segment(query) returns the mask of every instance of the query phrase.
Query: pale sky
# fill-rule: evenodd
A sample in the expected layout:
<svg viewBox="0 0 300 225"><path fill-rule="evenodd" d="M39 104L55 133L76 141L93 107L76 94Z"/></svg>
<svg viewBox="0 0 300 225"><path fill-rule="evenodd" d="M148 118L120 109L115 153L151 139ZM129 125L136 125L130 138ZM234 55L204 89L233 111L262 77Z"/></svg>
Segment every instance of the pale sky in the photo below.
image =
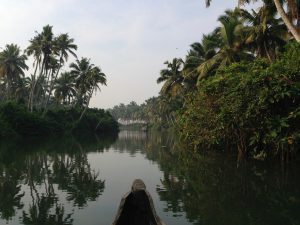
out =
<svg viewBox="0 0 300 225"><path fill-rule="evenodd" d="M24 50L29 44L29 40L35 35L35 31L41 32L43 26L48 24L53 26L54 34L67 33L73 38L78 46L77 57L89 57L92 63L100 67L107 76L107 87L103 87L91 101L91 106L95 107L108 108L120 103L128 103L133 100L140 104L149 97L157 96L161 87L155 83L160 71L164 66L164 62L175 57L185 57L191 43L201 40L202 35L211 32L217 25L217 19L225 10L236 6L238 0L214 0L210 8L205 8L204 0L1 0L0 9L0 28L1 32L0 41L0 48L10 43L16 43Z"/></svg>

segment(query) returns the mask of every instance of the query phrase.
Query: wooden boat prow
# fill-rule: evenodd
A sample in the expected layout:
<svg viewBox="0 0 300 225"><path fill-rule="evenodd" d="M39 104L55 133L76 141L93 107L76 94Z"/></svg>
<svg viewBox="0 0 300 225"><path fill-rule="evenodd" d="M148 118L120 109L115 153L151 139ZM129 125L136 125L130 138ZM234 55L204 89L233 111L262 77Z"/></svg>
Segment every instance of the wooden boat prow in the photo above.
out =
<svg viewBox="0 0 300 225"><path fill-rule="evenodd" d="M132 185L131 191L125 194L122 199L119 206L117 214L114 221L111 225L165 225L156 213L153 202L153 200L150 194L146 189L144 182L140 179L135 179Z"/></svg>

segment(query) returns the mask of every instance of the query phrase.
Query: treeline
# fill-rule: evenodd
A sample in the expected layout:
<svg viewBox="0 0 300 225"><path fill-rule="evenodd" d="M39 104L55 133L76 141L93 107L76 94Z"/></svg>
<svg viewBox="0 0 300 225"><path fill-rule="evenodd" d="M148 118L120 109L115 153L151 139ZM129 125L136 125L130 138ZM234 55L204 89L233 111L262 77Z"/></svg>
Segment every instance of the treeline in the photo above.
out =
<svg viewBox="0 0 300 225"><path fill-rule="evenodd" d="M31 112L27 110L25 105L12 102L8 102L0 105L0 140L3 138L13 138L51 136L65 135L72 134L76 136L89 135L93 133L101 134L118 132L118 124L110 114L110 113L102 109L88 108L81 120L78 120L82 113L81 108L64 108L50 109L44 114L37 111Z"/></svg>
<svg viewBox="0 0 300 225"><path fill-rule="evenodd" d="M117 120L121 119L122 120L142 120L143 118L142 113L141 106L136 103L135 101L131 101L130 103L126 105L122 103L113 107L114 108L108 109L108 110L115 119Z"/></svg>
<svg viewBox="0 0 300 225"><path fill-rule="evenodd" d="M182 105L181 101L170 99L162 95L157 97L152 97L148 99L140 105L133 101L126 105L122 103L108 110L115 119L120 121L126 122L126 121L135 123L147 123L149 127L152 127L156 129L167 128L171 127L171 126L175 125L176 113L173 109L178 108Z"/></svg>
<svg viewBox="0 0 300 225"><path fill-rule="evenodd" d="M54 35L52 26L46 25L41 32L36 32L36 35L31 39L28 47L23 51L15 44L7 44L0 53L0 96L1 106L0 123L5 124L7 131L1 131L2 136L12 129L15 133L34 134L44 134L40 127L57 130L58 128L53 125L60 123L60 117L64 114L68 120L60 124L59 129L67 129L75 130L79 127L89 127L85 123L88 121L95 123L89 131L99 130L101 120L110 121L109 130L116 130L116 123L110 115L102 110L88 109L90 101L93 94L100 89L100 85L106 85L106 75L101 71L100 67L95 65L87 58L78 59L76 54L77 46L67 33L60 34L59 36ZM29 124L33 123L37 126L32 128L32 132L28 133L24 127L20 125L23 122ZM7 118L14 114L17 117L11 119L20 122L20 124L14 124ZM75 59L67 69L67 64L70 55ZM31 69L27 63L28 56L34 61ZM108 128L108 125L102 124L102 128L104 127ZM72 114L72 119L67 115ZM51 113L52 118L48 118ZM16 131L15 126L19 126ZM53 121L49 123L48 119ZM12 115L8 115L9 111Z"/></svg>
<svg viewBox="0 0 300 225"><path fill-rule="evenodd" d="M277 7L273 1L264 0L258 9L249 11L239 8L228 10L218 18L219 26L210 33L203 36L201 42L193 43L184 59L175 58L170 61L165 62L166 67L161 70L157 83L164 83L158 97L149 99L144 103L144 109L148 109L147 114L150 121L163 123L165 127L172 126L176 127L180 133L183 140L195 151L214 149L237 149L240 156L252 156L258 158L264 158L268 156L280 156L282 160L288 160L299 150L300 130L300 46L277 13ZM295 14L300 15L299 2L285 7Z"/></svg>

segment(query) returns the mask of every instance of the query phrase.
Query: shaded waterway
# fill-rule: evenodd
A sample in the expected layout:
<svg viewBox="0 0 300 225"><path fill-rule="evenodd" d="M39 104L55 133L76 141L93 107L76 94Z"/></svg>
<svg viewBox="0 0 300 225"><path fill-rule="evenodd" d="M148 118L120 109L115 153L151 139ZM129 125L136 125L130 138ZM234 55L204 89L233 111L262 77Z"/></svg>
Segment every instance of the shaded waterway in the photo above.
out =
<svg viewBox="0 0 300 225"><path fill-rule="evenodd" d="M193 224L214 225L295 225L300 224L300 171L299 160L284 166L272 162L246 161L241 163L237 166L235 155L223 153L211 153L196 157L188 154L182 154L183 150L172 135L159 133L147 133L136 131L121 131L118 136L102 137L63 138L54 140L28 140L24 142L0 142L0 224L49 225L110 225L116 213L122 195L129 190L133 179L142 178L153 198L157 213L167 225L188 225Z"/></svg>

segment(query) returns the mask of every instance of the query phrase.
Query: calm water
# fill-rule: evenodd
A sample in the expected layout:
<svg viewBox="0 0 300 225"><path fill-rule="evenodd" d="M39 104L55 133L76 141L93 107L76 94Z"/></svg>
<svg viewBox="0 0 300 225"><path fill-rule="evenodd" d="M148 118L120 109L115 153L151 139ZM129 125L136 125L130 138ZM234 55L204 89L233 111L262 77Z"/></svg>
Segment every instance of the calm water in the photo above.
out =
<svg viewBox="0 0 300 225"><path fill-rule="evenodd" d="M132 182L136 177L144 180L149 191L152 195L157 212L167 225L187 225L191 224L214 225L300 225L300 168L298 160L285 167L273 163L251 162L242 162L237 168L236 157L225 154L208 154L195 159L178 153L178 146L171 135L130 131L121 131L118 137L105 138L101 137L91 137L78 140L67 138L60 140L26 141L28 143L0 143L0 224L60 225L64 224L85 225L110 225L116 213L122 195L129 190Z"/></svg>

